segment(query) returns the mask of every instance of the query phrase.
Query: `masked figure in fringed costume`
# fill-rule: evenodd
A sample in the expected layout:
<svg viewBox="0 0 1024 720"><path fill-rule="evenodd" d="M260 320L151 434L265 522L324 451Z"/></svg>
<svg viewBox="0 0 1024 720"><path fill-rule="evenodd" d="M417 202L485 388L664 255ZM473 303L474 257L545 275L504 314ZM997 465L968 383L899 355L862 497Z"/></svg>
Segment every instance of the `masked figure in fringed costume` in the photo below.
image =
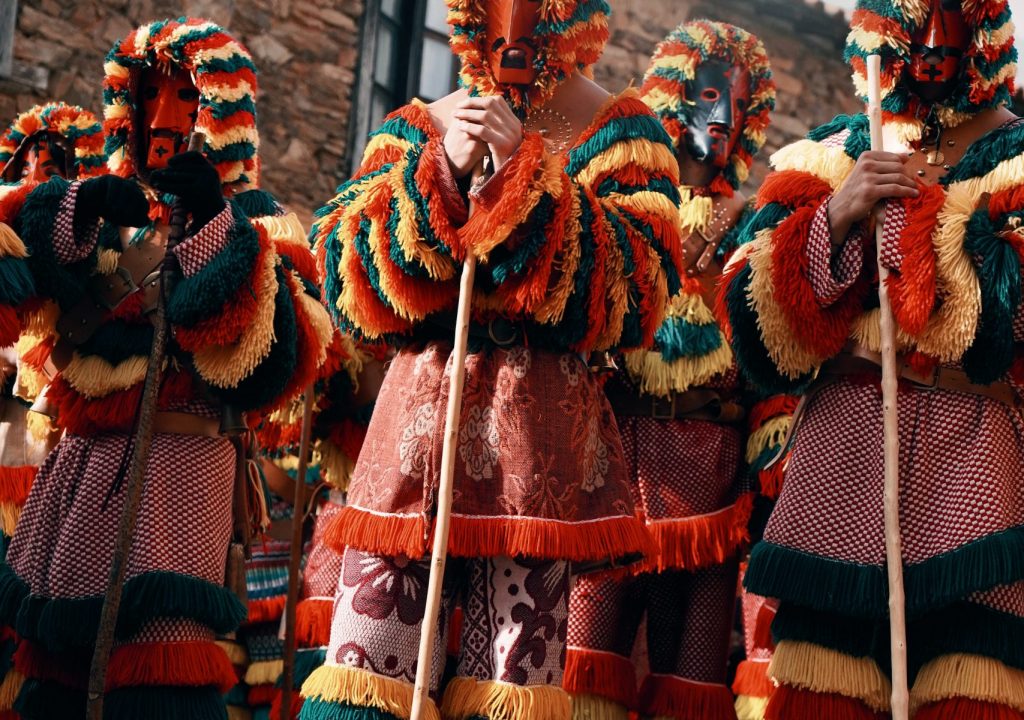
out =
<svg viewBox="0 0 1024 720"><path fill-rule="evenodd" d="M1004 0L920 0L891 2L863 1L857 6L847 49L859 95L866 96L865 56L875 51L883 55L883 104L888 150L910 146L908 153L870 152L867 118L841 116L773 157L775 170L762 187L747 243L727 269L725 298L740 366L760 387L785 388L817 376L798 425L781 495L746 575L749 590L782 599L772 630L778 642L770 673L780 685L768 706L768 718L871 718L888 710L888 626L883 521L883 443L874 234L865 224L876 201L887 200L882 251L898 333L899 368L900 498L912 711L917 720L1019 718L1024 710L1024 499L1024 429L1015 392L1024 378L1020 224L1024 211L1024 126L1007 108L1015 71L1011 16Z"/></svg>
<svg viewBox="0 0 1024 720"><path fill-rule="evenodd" d="M27 718L82 717L85 705L85 684L124 494L129 437L137 411L153 329L147 314L158 288L145 280L162 259L172 196L178 197L189 216L185 239L175 250L182 276L168 291L166 309L174 340L159 395L154 437L127 571L114 648L107 675L106 717L224 718L223 692L235 683L234 670L214 636L235 629L246 610L224 583L232 520L232 493L236 460L231 442L218 433L220 405L262 412L302 390L324 360L332 329L313 280L316 269L297 220L258 187L255 69L247 51L216 25L196 18L143 25L113 47L107 58L104 88L106 145L111 174L77 183L54 177L28 195L16 226L29 254L25 262L40 296L56 301L62 316L52 358L59 371L46 394L64 436L40 470L14 536L0 583L0 614L23 637L14 665L27 679L15 707ZM203 152L182 153L193 128L207 136Z"/></svg>
<svg viewBox="0 0 1024 720"><path fill-rule="evenodd" d="M53 341L52 323L55 307L37 297L34 282L24 262L25 246L9 227L15 225L18 214L29 192L55 175L72 180L88 178L106 172L102 126L91 112L58 102L35 107L17 117L0 138L0 164L4 169L0 182L0 532L5 551L40 464L58 437L47 416L29 411L53 369L47 362ZM0 662L6 670L0 689L0 718L15 717L11 707L22 681L21 675L10 667L17 640L12 628L4 628Z"/></svg>
<svg viewBox="0 0 1024 720"><path fill-rule="evenodd" d="M479 258L455 475L449 596L460 593L464 615L458 676L446 688L441 713L448 717L569 718L569 701L561 686L570 580L568 560L599 564L643 552L650 543L634 512L620 440L610 408L581 357L594 350L650 345L670 294L678 291L677 168L664 130L633 90L612 97L581 73L598 58L608 35L605 2L450 0L449 21L464 88L428 106L416 101L393 113L372 137L360 169L319 214L314 233L329 302L344 329L401 346L388 370L349 489L348 503L328 530L330 542L345 549L326 663L305 684L302 718L408 717L427 577L431 522L435 508L460 262L468 252ZM486 155L493 159L494 175L470 187L470 173ZM441 671L446 631L440 632L434 650L434 690Z"/></svg>
<svg viewBox="0 0 1024 720"><path fill-rule="evenodd" d="M753 496L741 470L744 412L732 353L712 314L713 292L725 259L736 249L741 227L751 213L739 188L763 142L776 95L764 48L757 38L735 26L700 20L681 25L657 47L641 88L642 99L653 109L672 138L681 178L679 216L685 273L681 290L669 299L666 319L656 334L655 349L626 353L623 369L605 385L621 431L627 467L637 485L640 510L659 546L648 572L630 577L620 575L583 577L574 588L571 603L565 688L573 694L575 718L626 718L630 709L650 717L735 719L732 694L725 681L736 594L739 552L748 535ZM632 652L638 626L646 610L649 671L638 692ZM761 432L754 437L770 441L772 435Z"/></svg>

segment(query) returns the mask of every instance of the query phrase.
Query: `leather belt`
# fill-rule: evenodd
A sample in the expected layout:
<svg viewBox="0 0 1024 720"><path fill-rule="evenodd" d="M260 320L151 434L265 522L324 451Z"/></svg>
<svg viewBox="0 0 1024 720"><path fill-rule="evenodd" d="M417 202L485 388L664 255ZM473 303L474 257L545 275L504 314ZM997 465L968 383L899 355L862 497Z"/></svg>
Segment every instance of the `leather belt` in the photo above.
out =
<svg viewBox="0 0 1024 720"><path fill-rule="evenodd" d="M935 366L930 373L923 375L907 364L902 356L898 356L899 377L911 383L914 388L920 390L944 390L986 397L1016 408L1021 404L1016 393L1008 383L1000 382L984 385L973 383L965 372L957 368ZM855 344L842 354L826 363L822 368L822 374L844 376L863 374L881 374L881 354Z"/></svg>
<svg viewBox="0 0 1024 720"><path fill-rule="evenodd" d="M168 433L215 438L222 437L220 430L220 420L215 417L207 417L183 412L161 411L154 414L154 433Z"/></svg>
<svg viewBox="0 0 1024 720"><path fill-rule="evenodd" d="M721 393L709 388L697 388L684 392L673 392L667 397L641 394L620 383L610 381L606 387L606 394L615 414L619 416L646 417L662 420L701 420L726 424L741 421L745 415L745 410L740 404L722 397Z"/></svg>

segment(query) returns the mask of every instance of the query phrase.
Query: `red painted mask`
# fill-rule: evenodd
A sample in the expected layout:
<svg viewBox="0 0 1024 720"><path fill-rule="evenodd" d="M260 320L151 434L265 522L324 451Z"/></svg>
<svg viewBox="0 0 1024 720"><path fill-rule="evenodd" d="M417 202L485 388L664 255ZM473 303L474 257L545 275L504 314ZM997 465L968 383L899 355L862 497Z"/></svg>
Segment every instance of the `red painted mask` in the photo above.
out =
<svg viewBox="0 0 1024 720"><path fill-rule="evenodd" d="M540 18L541 0L489 0L486 4L486 27L491 69L497 83L516 85L529 85L536 79L535 63L537 50L534 34Z"/></svg>
<svg viewBox="0 0 1024 720"><path fill-rule="evenodd" d="M960 0L931 0L931 7L925 23L912 34L910 47L911 59L907 72L908 85L912 92L927 102L936 102L948 98L955 89L960 77L962 60L971 40L971 32L963 16Z"/></svg>
<svg viewBox="0 0 1024 720"><path fill-rule="evenodd" d="M694 79L685 83L688 102L693 105L683 142L686 151L694 160L705 165L712 165L720 169L725 167L741 135L750 101L750 72L718 59L712 59L702 63L697 67Z"/></svg>
<svg viewBox="0 0 1024 720"><path fill-rule="evenodd" d="M141 112L139 127L145 143L139 150L147 171L166 167L170 158L186 149L189 135L195 124L199 102L199 94L188 72L178 67L168 74L159 68L148 68L142 75L139 92Z"/></svg>
<svg viewBox="0 0 1024 720"><path fill-rule="evenodd" d="M57 137L49 133L44 132L32 136L25 141L19 149L14 159L5 170L4 179L8 182L22 181L33 185L43 183L56 175L67 177L66 154Z"/></svg>

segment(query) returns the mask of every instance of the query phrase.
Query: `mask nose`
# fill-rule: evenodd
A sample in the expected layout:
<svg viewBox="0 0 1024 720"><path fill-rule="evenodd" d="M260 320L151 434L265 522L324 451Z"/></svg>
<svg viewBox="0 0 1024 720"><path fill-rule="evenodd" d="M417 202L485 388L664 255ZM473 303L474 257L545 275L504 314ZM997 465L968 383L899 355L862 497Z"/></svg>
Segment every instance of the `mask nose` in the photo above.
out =
<svg viewBox="0 0 1024 720"><path fill-rule="evenodd" d="M727 137L729 130L732 126L733 122L733 118L731 96L729 92L722 92L716 101L709 114L708 119L708 124L709 132L717 137Z"/></svg>
<svg viewBox="0 0 1024 720"><path fill-rule="evenodd" d="M150 129L183 130L177 126L181 123L179 117L175 110L173 100L161 94L154 105L154 110L153 115L149 120L148 125Z"/></svg>

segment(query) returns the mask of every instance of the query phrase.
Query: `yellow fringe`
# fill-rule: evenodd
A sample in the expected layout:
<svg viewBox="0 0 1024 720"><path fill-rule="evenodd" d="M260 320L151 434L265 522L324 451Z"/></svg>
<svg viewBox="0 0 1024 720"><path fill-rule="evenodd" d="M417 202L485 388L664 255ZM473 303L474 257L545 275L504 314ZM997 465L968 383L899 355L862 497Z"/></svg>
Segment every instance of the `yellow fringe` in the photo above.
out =
<svg viewBox="0 0 1024 720"><path fill-rule="evenodd" d="M249 665L244 676L244 682L250 686L275 683L283 672L284 664L282 659L254 662Z"/></svg>
<svg viewBox="0 0 1024 720"><path fill-rule="evenodd" d="M54 426L52 418L37 412L28 412L26 415L26 424L29 432L33 439L41 443L46 443L51 441L56 430Z"/></svg>
<svg viewBox="0 0 1024 720"><path fill-rule="evenodd" d="M266 357L274 340L274 306L278 285L275 268L278 257L274 252L266 252L255 287L251 289L256 294L258 305L252 321L236 344L225 346L210 345L197 349L193 354L195 366L202 378L216 387L233 388L249 375L262 359Z"/></svg>
<svg viewBox="0 0 1024 720"><path fill-rule="evenodd" d="M250 710L244 707L231 705L227 705L227 716L228 720L252 720L252 714Z"/></svg>
<svg viewBox="0 0 1024 720"><path fill-rule="evenodd" d="M777 170L795 170L807 172L828 183L834 190L839 188L852 171L855 163L845 152L844 147L826 147L814 141L804 139L783 148L771 156L772 166Z"/></svg>
<svg viewBox="0 0 1024 720"><path fill-rule="evenodd" d="M248 664L248 654L245 648L242 644L235 642L223 640L218 640L215 644L224 651L232 665L239 666Z"/></svg>
<svg viewBox="0 0 1024 720"><path fill-rule="evenodd" d="M570 695L572 714L572 720L628 720L629 712L626 707L602 697L588 694Z"/></svg>
<svg viewBox="0 0 1024 720"><path fill-rule="evenodd" d="M410 718L414 685L374 674L368 671L344 666L324 665L313 672L304 683L301 692L303 697L337 703L346 703L367 707L373 707L403 719ZM428 697L424 702L424 720L440 720L440 715L434 702Z"/></svg>
<svg viewBox="0 0 1024 720"><path fill-rule="evenodd" d="M710 354L698 357L688 357L680 358L669 363L665 361L660 353L642 350L629 353L625 356L626 369L632 378L639 383L642 391L647 394L666 397L672 392L683 392L706 383L712 378L728 370L733 362L732 350L723 335L721 346Z"/></svg>
<svg viewBox="0 0 1024 720"><path fill-rule="evenodd" d="M442 714L446 720L466 720L471 717L480 716L493 720L566 720L572 714L569 695L560 687L547 685L523 686L493 681L479 681L471 678L457 677L451 680L445 691L442 703Z"/></svg>
<svg viewBox="0 0 1024 720"><path fill-rule="evenodd" d="M116 250L103 248L99 250L97 254L97 258L96 273L102 275L109 275L115 273L117 269L120 255Z"/></svg>
<svg viewBox="0 0 1024 720"><path fill-rule="evenodd" d="M819 693L830 693L860 700L874 710L881 711L888 710L891 692L890 682L874 661L867 658L856 658L833 650L809 643L796 641L780 641L776 649L769 667L769 676L778 684L785 684Z"/></svg>
<svg viewBox="0 0 1024 720"><path fill-rule="evenodd" d="M665 172L675 177L678 172L678 163L668 146L645 139L630 139L618 141L591 161L576 176L576 182L584 186L591 186L596 178L608 174L612 169L634 164L648 171ZM674 207L672 215L676 215Z"/></svg>
<svg viewBox="0 0 1024 720"><path fill-rule="evenodd" d="M0 257L26 258L28 254L24 244L15 232L7 224L0 222Z"/></svg>
<svg viewBox="0 0 1024 720"><path fill-rule="evenodd" d="M309 253L309 249L306 240L306 234L301 223L295 214L290 212L282 216L264 216L250 220L253 225L263 228L270 239L276 243L281 243L287 245L300 245Z"/></svg>
<svg viewBox="0 0 1024 720"><path fill-rule="evenodd" d="M315 334L317 343L314 349L316 353L316 367L321 367L325 362L327 355L327 349L333 337L334 329L329 316L319 299L311 296L302 290L301 280L297 279L300 288L296 304L300 306Z"/></svg>
<svg viewBox="0 0 1024 720"><path fill-rule="evenodd" d="M741 695L736 697L734 705L736 710L737 720L765 720L765 713L769 698L763 698Z"/></svg>
<svg viewBox="0 0 1024 720"><path fill-rule="evenodd" d="M6 711L11 710L16 699L25 681L25 677L22 674L12 667L4 678L2 683L0 683L0 711Z"/></svg>
<svg viewBox="0 0 1024 720"><path fill-rule="evenodd" d="M747 463L753 463L762 452L767 448L781 445L785 439L792 421L792 415L780 415L769 420L750 435L747 442L745 457Z"/></svg>
<svg viewBox="0 0 1024 720"><path fill-rule="evenodd" d="M574 279L579 263L581 254L579 239L581 231L581 201L578 193L572 193L569 197L573 209L568 213L567 224L564 233L567 241L554 259L554 267L562 272L554 287L550 288L546 300L542 302L535 312L535 316L540 323L558 324L562 320L568 300L574 289Z"/></svg>
<svg viewBox="0 0 1024 720"><path fill-rule="evenodd" d="M114 366L99 356L91 356L83 357L76 352L62 373L62 377L79 393L88 398L104 397L113 393L127 389L143 381L145 375L148 358L144 356L133 356Z"/></svg>
<svg viewBox="0 0 1024 720"><path fill-rule="evenodd" d="M346 491L354 468L354 461L350 458L335 444L328 442L318 442L314 450L314 460L319 466L322 479L333 488L342 491Z"/></svg>
<svg viewBox="0 0 1024 720"><path fill-rule="evenodd" d="M15 529L21 514L21 507L11 502L0 502L0 530L9 537L13 537Z"/></svg>
<svg viewBox="0 0 1024 720"><path fill-rule="evenodd" d="M961 697L1008 706L1024 712L1024 671L1014 669L994 659L976 655L952 654L939 657L926 664L918 674L911 692L911 715L922 705L955 697Z"/></svg>

